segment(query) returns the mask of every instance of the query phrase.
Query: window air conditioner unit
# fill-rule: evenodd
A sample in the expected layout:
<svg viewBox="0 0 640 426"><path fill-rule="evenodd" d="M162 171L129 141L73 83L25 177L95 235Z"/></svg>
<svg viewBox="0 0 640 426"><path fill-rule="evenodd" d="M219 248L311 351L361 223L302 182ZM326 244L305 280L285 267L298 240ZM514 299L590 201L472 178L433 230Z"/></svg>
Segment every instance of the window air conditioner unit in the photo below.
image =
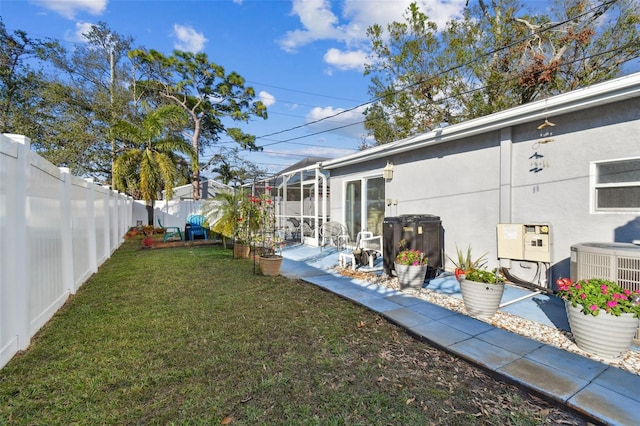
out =
<svg viewBox="0 0 640 426"><path fill-rule="evenodd" d="M571 253L570 276L573 281L592 278L606 279L616 282L623 288L640 292L640 246L629 243L591 243L581 243L571 246Z"/></svg>

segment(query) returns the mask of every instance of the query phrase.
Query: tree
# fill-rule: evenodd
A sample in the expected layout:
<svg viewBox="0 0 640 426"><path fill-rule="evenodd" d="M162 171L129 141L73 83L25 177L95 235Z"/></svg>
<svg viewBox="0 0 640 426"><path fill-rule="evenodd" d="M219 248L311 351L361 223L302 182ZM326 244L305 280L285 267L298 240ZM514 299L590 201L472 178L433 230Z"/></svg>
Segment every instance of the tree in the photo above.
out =
<svg viewBox="0 0 640 426"><path fill-rule="evenodd" d="M244 191L240 189L231 193L222 192L217 194L214 198L205 200L202 204L202 212L213 231L219 234L223 237L223 245L226 246L226 238L232 239L236 234L240 225L237 218L241 217L240 210L240 205L246 198Z"/></svg>
<svg viewBox="0 0 640 426"><path fill-rule="evenodd" d="M253 182L265 178L268 174L266 169L261 168L254 164L242 158L238 147L234 147L230 149L226 148L222 148L219 153L215 154L211 158L202 168L205 169L207 168L217 174L216 179L227 185L240 186L246 183Z"/></svg>
<svg viewBox="0 0 640 426"><path fill-rule="evenodd" d="M621 74L623 65L640 54L640 7L632 0L603 1L596 4L589 0L569 0L561 2L552 10L553 16L540 13L525 14L519 0L478 0L476 4L466 8L461 19L449 21L442 31L413 2L405 13L404 22L393 22L384 29L379 25L373 25L368 30L374 61L365 67L365 75L372 77L369 92L376 100L365 112L365 127L379 145L440 127L470 119L609 79Z"/></svg>
<svg viewBox="0 0 640 426"><path fill-rule="evenodd" d="M173 194L173 189L178 177L177 158L176 153L184 153L193 158L194 154L191 145L175 134L171 129L183 127L186 122L186 116L183 110L176 106L170 105L148 112L139 125L125 121L120 121L114 125L114 134L126 143L128 147L122 154L118 156L114 164L113 184L115 189L124 191L137 199L143 199L147 201L149 221L148 225L153 225L153 203L162 189L166 191L167 198L171 198Z"/></svg>
<svg viewBox="0 0 640 426"><path fill-rule="evenodd" d="M43 132L41 124L36 120L42 99L42 93L46 84L46 80L41 70L34 70L28 63L35 63L47 50L55 48L52 42L30 39L24 31L17 30L12 34L8 33L2 20L0 18L0 133L15 133L27 135L33 140L38 139Z"/></svg>
<svg viewBox="0 0 640 426"><path fill-rule="evenodd" d="M189 127L184 135L190 139L196 157L191 166L193 174L194 198L200 199L200 173L199 156L205 148L218 142L223 132L245 149L257 149L254 136L246 134L239 128L226 127L223 122L224 118L236 121L248 122L251 116L267 118L266 106L260 101L255 99L255 92L253 88L245 86L245 80L234 71L226 75L223 67L209 61L206 54L174 51L172 56L166 56L155 50L138 49L130 52L130 56L137 64L144 79L140 82L140 86L151 101L160 104L164 101L180 106L189 115Z"/></svg>
<svg viewBox="0 0 640 426"><path fill-rule="evenodd" d="M131 73L126 54L132 49L133 39L119 35L110 29L106 23L100 22L83 35L87 43L75 45L71 53L61 48L50 51L46 58L59 72L50 76L47 86L42 94L47 104L43 106L41 117L47 130L44 139L35 141L35 148L46 158L58 165L67 165L75 174L94 177L99 181L110 183L114 161L121 147L116 145L116 141L111 132L112 126L119 120L131 119L136 114Z"/></svg>

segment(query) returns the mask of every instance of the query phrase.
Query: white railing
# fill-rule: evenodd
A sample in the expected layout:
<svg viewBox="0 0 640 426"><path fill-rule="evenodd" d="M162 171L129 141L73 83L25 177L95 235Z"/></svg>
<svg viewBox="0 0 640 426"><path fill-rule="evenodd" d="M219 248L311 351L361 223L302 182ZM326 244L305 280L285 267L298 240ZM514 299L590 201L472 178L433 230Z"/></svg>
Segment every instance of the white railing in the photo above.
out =
<svg viewBox="0 0 640 426"><path fill-rule="evenodd" d="M0 134L0 369L19 351L26 349L34 335L98 268L123 241L123 236L132 224L133 200L129 197L70 174L68 169L56 167L30 150L29 138L20 135Z"/></svg>

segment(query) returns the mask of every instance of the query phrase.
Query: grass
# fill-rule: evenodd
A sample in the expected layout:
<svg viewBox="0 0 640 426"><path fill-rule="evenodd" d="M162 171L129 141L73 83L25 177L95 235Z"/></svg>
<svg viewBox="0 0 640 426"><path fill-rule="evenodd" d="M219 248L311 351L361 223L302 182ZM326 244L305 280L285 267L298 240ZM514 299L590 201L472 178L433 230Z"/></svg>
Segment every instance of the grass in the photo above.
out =
<svg viewBox="0 0 640 426"><path fill-rule="evenodd" d="M582 420L508 384L496 380L464 362L415 339L373 312L301 281L254 275L251 260L234 260L230 251L215 246L141 251L139 239L127 241L36 336L30 348L0 370L0 424L160 424L409 425L413 424L490 425L585 424Z"/></svg>

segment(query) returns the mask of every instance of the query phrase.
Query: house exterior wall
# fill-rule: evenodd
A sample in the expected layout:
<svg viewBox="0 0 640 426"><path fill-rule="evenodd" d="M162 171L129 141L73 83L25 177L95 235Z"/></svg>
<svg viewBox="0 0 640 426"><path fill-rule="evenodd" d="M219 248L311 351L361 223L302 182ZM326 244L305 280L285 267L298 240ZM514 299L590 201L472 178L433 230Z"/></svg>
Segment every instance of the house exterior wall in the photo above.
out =
<svg viewBox="0 0 640 426"><path fill-rule="evenodd" d="M407 214L431 214L440 216L445 232L445 254L455 258L456 246L464 250L470 245L475 255L488 253L489 267L498 265L496 227L498 223L550 224L552 276L569 276L570 245L587 241L610 242L629 242L640 237L640 212L624 213L593 212L590 170L592 161L640 157L640 98L636 97L618 102L548 117L556 126L537 129L543 120L533 117L531 121L501 128L400 153L368 160L365 152L358 163L331 168L331 217L344 219L344 189L346 182L375 174L380 176L387 160L394 164L393 179L386 184L385 198L398 201L386 206L385 217ZM532 279L536 266L527 262L513 261L509 266L516 275L526 280ZM445 268L452 268L452 263L446 259ZM532 158L536 153L542 157Z"/></svg>

